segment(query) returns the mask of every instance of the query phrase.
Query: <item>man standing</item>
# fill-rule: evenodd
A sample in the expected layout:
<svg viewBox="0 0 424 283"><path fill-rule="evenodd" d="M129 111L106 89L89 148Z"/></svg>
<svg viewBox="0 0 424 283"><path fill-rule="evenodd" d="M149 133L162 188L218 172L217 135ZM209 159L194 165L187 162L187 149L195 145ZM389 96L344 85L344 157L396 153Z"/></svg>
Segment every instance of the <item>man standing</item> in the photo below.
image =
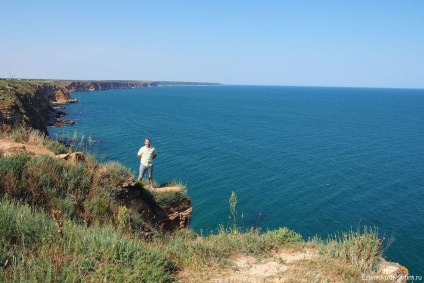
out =
<svg viewBox="0 0 424 283"><path fill-rule="evenodd" d="M141 147L137 154L137 155L140 160L140 167L139 172L138 181L141 181L147 170L151 191L152 190L153 191L154 190L153 185L153 159L157 158L157 153L155 149L155 148L150 146L150 139L146 138L145 141L145 146Z"/></svg>

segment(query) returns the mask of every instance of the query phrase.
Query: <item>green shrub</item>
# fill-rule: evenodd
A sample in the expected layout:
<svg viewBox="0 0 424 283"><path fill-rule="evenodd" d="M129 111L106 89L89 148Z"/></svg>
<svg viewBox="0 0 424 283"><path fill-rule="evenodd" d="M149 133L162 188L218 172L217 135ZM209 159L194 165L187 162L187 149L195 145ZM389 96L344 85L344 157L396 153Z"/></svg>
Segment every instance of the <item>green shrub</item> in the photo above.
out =
<svg viewBox="0 0 424 283"><path fill-rule="evenodd" d="M297 243L302 241L303 240L301 234L297 233L292 230L291 230L286 227L282 228L279 228L275 230L268 231L268 232L264 234L264 237L269 237L271 241L277 245L283 245L291 243Z"/></svg>
<svg viewBox="0 0 424 283"><path fill-rule="evenodd" d="M362 228L358 227L356 231L352 229L348 232L339 233L332 236L330 235L328 239L324 241L319 241L321 240L316 238L313 240L321 244L323 253L344 263L355 267L364 272L369 272L376 271L382 258L384 251L388 249L393 240L392 236L388 241L385 237L380 238L377 227L371 227L363 226Z"/></svg>
<svg viewBox="0 0 424 283"><path fill-rule="evenodd" d="M21 182L21 178L23 170L25 166L29 159L29 156L26 154L21 154L12 156L0 158L0 196L5 194L14 197L22 197L23 191Z"/></svg>
<svg viewBox="0 0 424 283"><path fill-rule="evenodd" d="M186 198L187 196L185 189L180 191L173 191L157 193L152 193L153 200L156 204L162 208L167 208L171 207L176 203Z"/></svg>
<svg viewBox="0 0 424 283"><path fill-rule="evenodd" d="M42 213L37 209L32 208L27 205L17 203L13 203L5 200L0 200L0 231L1 243L4 245L18 245L26 247L30 247L46 241L55 229L53 220L48 216Z"/></svg>
<svg viewBox="0 0 424 283"><path fill-rule="evenodd" d="M65 144L59 141L55 140L46 140L44 143L47 148L56 154L63 154L68 152L68 149Z"/></svg>

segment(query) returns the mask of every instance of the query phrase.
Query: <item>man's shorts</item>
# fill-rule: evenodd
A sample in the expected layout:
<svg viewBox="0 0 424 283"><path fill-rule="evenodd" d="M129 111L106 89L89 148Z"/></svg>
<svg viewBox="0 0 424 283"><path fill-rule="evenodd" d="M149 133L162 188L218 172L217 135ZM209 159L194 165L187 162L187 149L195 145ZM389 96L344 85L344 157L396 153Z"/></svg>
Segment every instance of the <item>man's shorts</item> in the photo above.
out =
<svg viewBox="0 0 424 283"><path fill-rule="evenodd" d="M149 180L150 179L152 178L153 170L153 165L149 166L146 166L142 164L140 164L139 174L139 178L143 178L143 177L145 174L147 170L148 176Z"/></svg>

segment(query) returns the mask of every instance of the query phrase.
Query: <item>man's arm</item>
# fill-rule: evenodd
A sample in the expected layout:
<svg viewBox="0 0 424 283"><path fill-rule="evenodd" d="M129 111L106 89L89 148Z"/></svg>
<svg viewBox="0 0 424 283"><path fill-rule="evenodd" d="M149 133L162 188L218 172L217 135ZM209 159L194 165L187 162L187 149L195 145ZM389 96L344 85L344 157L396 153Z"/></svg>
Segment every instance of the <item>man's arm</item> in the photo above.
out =
<svg viewBox="0 0 424 283"><path fill-rule="evenodd" d="M142 157L142 149L141 147L137 154L137 156L140 160Z"/></svg>

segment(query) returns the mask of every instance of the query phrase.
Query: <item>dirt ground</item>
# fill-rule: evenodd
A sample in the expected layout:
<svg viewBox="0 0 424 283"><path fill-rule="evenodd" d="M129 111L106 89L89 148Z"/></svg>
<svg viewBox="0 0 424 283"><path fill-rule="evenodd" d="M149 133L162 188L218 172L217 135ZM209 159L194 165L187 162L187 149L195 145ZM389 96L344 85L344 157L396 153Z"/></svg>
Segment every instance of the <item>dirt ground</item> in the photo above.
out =
<svg viewBox="0 0 424 283"><path fill-rule="evenodd" d="M3 153L6 156L19 152L26 152L34 154L46 154L51 156L55 156L55 154L47 149L41 146L34 145L26 143L25 144L21 143L18 143L11 141L3 139L0 139L0 149Z"/></svg>

